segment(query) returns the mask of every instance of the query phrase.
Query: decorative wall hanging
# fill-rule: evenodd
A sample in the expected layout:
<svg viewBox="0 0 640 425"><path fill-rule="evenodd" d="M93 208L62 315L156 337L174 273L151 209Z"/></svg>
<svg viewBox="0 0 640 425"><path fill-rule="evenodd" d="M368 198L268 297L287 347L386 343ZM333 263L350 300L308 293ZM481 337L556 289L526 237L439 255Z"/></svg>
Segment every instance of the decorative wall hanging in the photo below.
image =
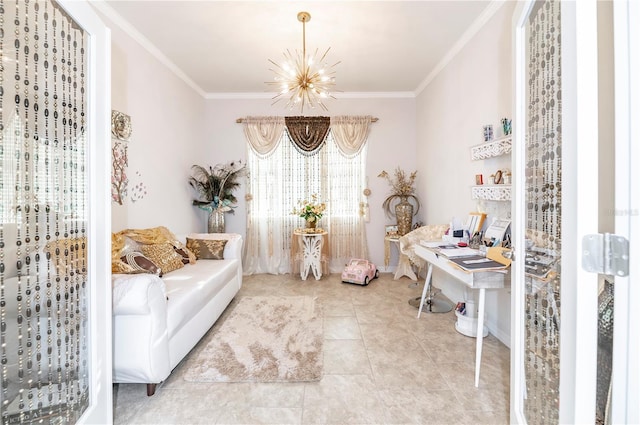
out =
<svg viewBox="0 0 640 425"><path fill-rule="evenodd" d="M113 110L111 120L112 146L112 177L111 181L112 189L112 200L121 206L127 195L129 180L127 175L128 161L128 154L127 152L129 139L132 131L130 116L117 111Z"/></svg>
<svg viewBox="0 0 640 425"><path fill-rule="evenodd" d="M132 185L131 190L131 194L130 198L132 203L142 200L147 194L147 187L142 180L142 176L140 172L136 171L135 174L136 183Z"/></svg>
<svg viewBox="0 0 640 425"><path fill-rule="evenodd" d="M112 136L118 139L118 140L129 141L132 131L131 120L130 116L127 115L118 111L112 110L112 121L111 126Z"/></svg>
<svg viewBox="0 0 640 425"><path fill-rule="evenodd" d="M494 137L493 129L493 125L488 124L490 125L487 125L483 126L483 140L486 142L492 141Z"/></svg>

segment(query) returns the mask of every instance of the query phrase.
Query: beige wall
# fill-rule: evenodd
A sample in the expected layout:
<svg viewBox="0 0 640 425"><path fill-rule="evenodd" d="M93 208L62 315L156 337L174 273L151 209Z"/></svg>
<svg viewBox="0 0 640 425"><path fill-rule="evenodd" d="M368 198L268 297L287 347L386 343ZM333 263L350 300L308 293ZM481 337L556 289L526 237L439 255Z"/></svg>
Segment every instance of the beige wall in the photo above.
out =
<svg viewBox="0 0 640 425"><path fill-rule="evenodd" d="M112 230L117 231L126 228L138 228L165 225L177 233L186 233L192 230L199 224L198 217L192 206L187 180L191 163L198 155L204 132L204 99L134 40L107 19L103 18L112 31L112 109L131 115L132 133L129 144L129 195L123 205L112 203ZM131 194L147 191L141 200L131 201Z"/></svg>
<svg viewBox="0 0 640 425"><path fill-rule="evenodd" d="M487 219L510 216L510 204L494 202L479 203L471 199L470 186L475 184L475 174L483 174L486 182L491 174L500 169L512 167L509 155L482 161L471 161L469 147L482 143L482 127L486 124L493 124L495 133L500 127L500 118L512 116L512 36L511 21L515 2L506 2L491 19L420 94L417 99L417 155L420 166L420 197L426 200L426 221L433 224L450 222L452 217L465 218L469 211L485 210L489 215ZM492 332L508 345L510 337L510 295L508 290L487 292L487 324ZM478 294L464 294L462 285L443 274L436 273L434 282L454 303Z"/></svg>

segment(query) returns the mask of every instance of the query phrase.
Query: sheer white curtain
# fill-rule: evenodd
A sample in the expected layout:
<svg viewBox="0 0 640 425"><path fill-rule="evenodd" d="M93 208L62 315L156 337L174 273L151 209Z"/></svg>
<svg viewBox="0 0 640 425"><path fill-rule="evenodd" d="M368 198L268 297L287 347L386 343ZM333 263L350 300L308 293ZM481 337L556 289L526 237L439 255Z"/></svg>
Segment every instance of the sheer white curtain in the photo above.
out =
<svg viewBox="0 0 640 425"><path fill-rule="evenodd" d="M311 194L317 194L320 200L327 203L327 211L318 224L329 232L330 254L330 272L340 272L351 257L366 258L368 254L364 221L360 213L360 202L364 200L366 153L366 138L371 117L359 120L331 119L332 127L323 146L316 154L309 156L302 155L293 144L283 124L279 139L275 137L280 121L268 116L263 120L253 117L249 120L243 120L249 144L247 163L249 170L248 189L251 199L248 203L247 234L243 263L244 272L248 274L261 273L281 274L290 272L290 244L293 230L304 225L303 219L291 213L299 200L309 198ZM262 126L261 134L270 134L274 137L269 143L252 140L258 132L250 127ZM366 130L353 131L354 122L365 122ZM334 120L337 126L342 126L337 137L333 133ZM263 147L268 144L270 149L257 150L255 146ZM351 146L346 153L339 144ZM272 126L268 132L265 126Z"/></svg>

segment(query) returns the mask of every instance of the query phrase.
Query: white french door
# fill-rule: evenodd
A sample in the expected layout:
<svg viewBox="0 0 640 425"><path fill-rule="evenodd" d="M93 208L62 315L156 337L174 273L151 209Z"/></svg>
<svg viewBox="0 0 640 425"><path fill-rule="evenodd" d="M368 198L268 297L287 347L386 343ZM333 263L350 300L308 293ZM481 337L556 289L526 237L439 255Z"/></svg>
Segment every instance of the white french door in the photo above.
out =
<svg viewBox="0 0 640 425"><path fill-rule="evenodd" d="M633 307L639 305L640 254L632 242L640 240L638 232L640 215L637 165L640 161L638 149L638 82L631 77L638 74L638 4L632 1L613 2L541 0L521 2L514 15L514 49L516 92L514 130L514 195L513 209L516 256L512 289L512 344L511 421L515 423L638 423L639 329L632 319ZM583 237L605 232L615 234L629 241L629 274L615 269L606 276L588 272L583 267ZM613 55L599 54L599 41L606 44L608 32L613 32ZM615 96L599 90L608 75L615 84ZM614 119L615 126L605 120L607 113ZM608 16L603 7L614 8Z"/></svg>
<svg viewBox="0 0 640 425"><path fill-rule="evenodd" d="M612 378L613 384L610 415L611 423L640 423L640 406L638 402L640 398L640 322L637 318L637 307L640 300L640 251L637 245L640 241L640 148L640 38L640 3L634 0L614 1L613 13L615 65L615 147L616 151L615 164L615 228L616 234L626 237L629 241L629 276L615 278L615 296L616 304L614 321Z"/></svg>
<svg viewBox="0 0 640 425"><path fill-rule="evenodd" d="M88 225L89 303L89 403L86 410L79 419L78 423L94 424L99 423L113 423L112 386L111 323L112 317L111 313L110 228L110 178L111 143L110 138L111 94L111 40L110 31L100 19L88 1L66 0L56 0L88 36L87 71L87 85L88 107L87 115L88 173L89 210Z"/></svg>

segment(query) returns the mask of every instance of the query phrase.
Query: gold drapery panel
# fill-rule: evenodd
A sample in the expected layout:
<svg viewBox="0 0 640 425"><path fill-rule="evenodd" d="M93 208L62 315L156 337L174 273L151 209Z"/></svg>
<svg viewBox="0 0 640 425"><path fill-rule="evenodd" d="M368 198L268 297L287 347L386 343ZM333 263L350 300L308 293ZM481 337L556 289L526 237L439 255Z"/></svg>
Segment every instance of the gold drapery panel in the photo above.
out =
<svg viewBox="0 0 640 425"><path fill-rule="evenodd" d="M330 125L330 117L310 117L298 116L296 117L285 117L285 123L290 136L296 147L299 152L304 155L314 155L322 146L326 138Z"/></svg>

